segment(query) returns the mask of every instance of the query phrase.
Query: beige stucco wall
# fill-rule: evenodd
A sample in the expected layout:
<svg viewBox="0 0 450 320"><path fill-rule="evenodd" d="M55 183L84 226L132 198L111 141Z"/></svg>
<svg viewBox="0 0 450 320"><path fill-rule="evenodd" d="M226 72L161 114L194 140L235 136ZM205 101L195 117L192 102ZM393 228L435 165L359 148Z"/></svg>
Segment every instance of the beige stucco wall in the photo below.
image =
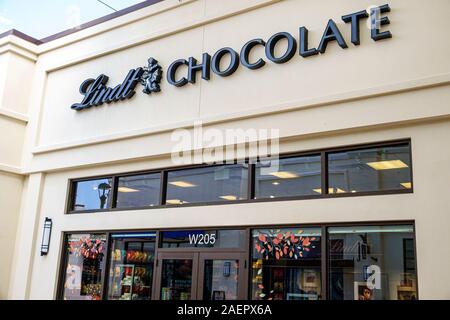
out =
<svg viewBox="0 0 450 320"><path fill-rule="evenodd" d="M23 178L19 175L9 173L0 171L0 223L1 229L0 236L0 240L3 245L2 252L0 259L0 299L6 299L8 295L10 275L12 264L12 258L14 254L16 231L18 223L18 214L20 210L21 197L23 185Z"/></svg>
<svg viewBox="0 0 450 320"><path fill-rule="evenodd" d="M447 201L450 154L447 138L450 132L450 60L450 46L443 40L450 25L446 15L450 8L448 0L429 1L425 12L423 0L391 0L390 26L383 27L393 33L393 39L374 42L370 39L369 30L362 25L360 47L350 43L350 26L343 23L340 17L387 1L226 0L168 0L48 43L28 48L38 56L31 82L21 167L21 173L29 176L24 192L9 294L11 298L51 299L55 297L62 232L71 230L122 229L172 227L397 220L416 220L419 295L421 299L450 299L450 289L441 283L450 283L450 252L448 248L450 220ZM73 215L64 215L68 179L73 178L172 166L169 155L173 146L170 137L173 129L184 127L190 130L195 120L201 120L207 128L273 128L280 129L281 153L406 138L412 138L414 193L410 194L181 208ZM202 52L214 53L219 48L229 46L238 51L247 40L258 37L265 39L277 32L288 31L298 39L298 27L305 25L309 28L311 46L317 46L328 18L334 18L350 47L345 51L332 42L325 54L305 59L297 55L286 64L278 65L268 62L264 68L252 72L241 66L236 73L225 79L212 74L209 83L198 78L196 84L177 88L163 80L161 93L148 96L139 92L130 100L77 112L70 109L70 104L82 100L77 90L83 80L104 73L110 77L109 86L119 84L129 69L145 65L148 56L156 57L165 70L174 59L193 56L200 60ZM48 215L54 222L50 254L43 258L38 253L43 221ZM254 58L264 55L261 48L254 48Z"/></svg>
<svg viewBox="0 0 450 320"><path fill-rule="evenodd" d="M7 62L7 67L3 76L5 77L4 82L2 99L1 103L2 107L21 114L27 114L29 103L29 97L31 89L30 81L34 74L34 61L14 53L8 52L3 55L9 56Z"/></svg>
<svg viewBox="0 0 450 320"><path fill-rule="evenodd" d="M29 79L34 73L34 61L30 58L29 53L23 53L22 49L11 42L11 39L0 39L0 46L0 224L1 228L0 240L3 245L3 252L0 258L0 300L8 297L11 272L15 250L18 222L21 208L22 194L25 177L22 173L22 160L25 135L28 117L27 112L29 101L29 96L31 89Z"/></svg>

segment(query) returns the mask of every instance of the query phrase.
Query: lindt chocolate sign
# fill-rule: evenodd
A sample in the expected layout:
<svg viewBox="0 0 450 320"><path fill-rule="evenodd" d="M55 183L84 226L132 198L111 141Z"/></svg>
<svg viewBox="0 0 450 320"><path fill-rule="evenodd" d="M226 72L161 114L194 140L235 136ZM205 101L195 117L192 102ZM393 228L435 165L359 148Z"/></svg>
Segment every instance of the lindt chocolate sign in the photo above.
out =
<svg viewBox="0 0 450 320"><path fill-rule="evenodd" d="M195 85L198 72L202 79L207 81L211 79L211 72L220 77L230 77L241 65L250 70L256 70L265 66L266 60L262 57L250 59L252 49L258 46L265 47L265 58L274 64L282 64L288 62L297 54L304 58L325 53L329 42L335 42L343 49L349 48L347 42L333 19L329 19L324 31L320 42L317 47L309 47L308 29L304 26L299 27L298 40L288 32L278 32L265 41L259 38L250 40L241 48L240 53L229 47L221 48L211 56L209 53L203 53L201 62L192 56L187 59L179 59L175 61L167 68L166 77L168 83L177 87L182 87L189 83ZM75 110L81 110L107 103L117 102L134 97L136 87L139 83L144 87L142 91L146 94L161 92L160 84L162 79L162 68L154 58L148 58L148 67L139 67L129 71L122 83L112 88L107 86L108 76L102 74L95 78L86 79L81 85L79 91L84 97L82 101L71 106ZM355 46L360 46L360 30L362 21L370 19L371 38L376 41L393 37L390 31L380 31L381 27L390 24L390 20L385 14L391 11L390 6L387 4L356 12L342 16L342 20L351 27L351 43ZM286 49L282 55L275 55L276 45L282 40L287 43ZM177 70L182 66L187 66L187 75L177 78ZM225 69L221 63L225 55L229 57L229 62Z"/></svg>

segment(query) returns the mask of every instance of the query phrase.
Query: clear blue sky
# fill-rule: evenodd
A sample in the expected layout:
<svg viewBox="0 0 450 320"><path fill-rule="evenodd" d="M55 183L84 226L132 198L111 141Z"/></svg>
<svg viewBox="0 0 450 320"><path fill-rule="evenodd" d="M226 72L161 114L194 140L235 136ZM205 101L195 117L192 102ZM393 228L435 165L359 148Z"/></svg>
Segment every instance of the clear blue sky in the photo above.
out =
<svg viewBox="0 0 450 320"><path fill-rule="evenodd" d="M13 28L18 30L35 38L40 39L75 26L114 12L114 11L96 0L0 0L0 33ZM143 1L144 0L101 0L117 10L122 9Z"/></svg>

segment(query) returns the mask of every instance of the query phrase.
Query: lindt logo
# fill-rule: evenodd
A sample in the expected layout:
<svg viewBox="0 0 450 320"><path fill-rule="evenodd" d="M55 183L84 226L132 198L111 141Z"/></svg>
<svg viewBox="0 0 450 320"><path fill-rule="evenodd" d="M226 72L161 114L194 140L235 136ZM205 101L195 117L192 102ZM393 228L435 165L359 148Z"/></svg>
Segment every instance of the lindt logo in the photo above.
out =
<svg viewBox="0 0 450 320"><path fill-rule="evenodd" d="M147 94L160 91L160 83L162 75L162 69L157 60L153 58L148 58L148 67L140 67L130 70L121 84L111 88L106 85L109 79L109 77L103 74L99 75L95 80L91 78L84 81L81 85L79 90L82 95L84 95L84 99L80 103L76 103L71 106L72 109L77 110L81 110L95 106L99 106L105 103L117 102L122 100L129 99L134 96L137 84L140 83L144 86L143 92Z"/></svg>

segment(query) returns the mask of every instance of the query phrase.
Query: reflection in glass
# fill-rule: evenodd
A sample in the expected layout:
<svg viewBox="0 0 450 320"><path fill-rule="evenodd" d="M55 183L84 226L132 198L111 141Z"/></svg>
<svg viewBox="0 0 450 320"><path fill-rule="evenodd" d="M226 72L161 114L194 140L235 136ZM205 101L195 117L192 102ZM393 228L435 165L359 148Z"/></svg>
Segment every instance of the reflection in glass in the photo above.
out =
<svg viewBox="0 0 450 320"><path fill-rule="evenodd" d="M64 300L101 300L102 292L103 271L105 267L106 235L104 234L67 234L66 261L67 261L63 297Z"/></svg>
<svg viewBox="0 0 450 320"><path fill-rule="evenodd" d="M239 260L205 260L204 286L203 291L203 300L237 300L238 296L238 282L239 264Z"/></svg>
<svg viewBox="0 0 450 320"><path fill-rule="evenodd" d="M333 153L328 154L329 176L329 185L330 189L329 193L342 193L372 191L411 189L411 169L410 150L409 145L396 146L375 148Z"/></svg>
<svg viewBox="0 0 450 320"><path fill-rule="evenodd" d="M85 181L81 181L75 182L75 201L72 209L77 211L78 210L82 210L105 209L111 207L111 194L112 178L104 178L102 179L93 180Z"/></svg>
<svg viewBox="0 0 450 320"><path fill-rule="evenodd" d="M264 161L256 163L255 182L255 198L270 198L285 197L307 195L317 195L321 193L321 160L320 156L306 156L302 157L279 159L279 161Z"/></svg>
<svg viewBox="0 0 450 320"><path fill-rule="evenodd" d="M191 300L192 275L193 261L190 259L164 259L162 262L161 291L160 296L161 300Z"/></svg>
<svg viewBox="0 0 450 320"><path fill-rule="evenodd" d="M248 172L246 165L235 165L213 166L200 168L180 170L168 172L168 178L166 204L177 204L226 201L233 201L246 199L248 186L247 179Z"/></svg>
<svg viewBox="0 0 450 320"><path fill-rule="evenodd" d="M328 229L329 237L329 262L330 266L329 277L329 295L332 300L417 300L417 286L414 248L413 250L413 226L374 226L362 227L334 227Z"/></svg>
<svg viewBox="0 0 450 320"><path fill-rule="evenodd" d="M160 191L160 176L159 172L154 174L150 174L131 176L119 177L118 182L117 198L116 207L119 208L142 207L159 205Z"/></svg>
<svg viewBox="0 0 450 320"><path fill-rule="evenodd" d="M176 231L165 231L161 232L161 247L164 248L198 247L219 248L240 248L244 246L245 238L245 230L178 230Z"/></svg>
<svg viewBox="0 0 450 320"><path fill-rule="evenodd" d="M113 300L147 300L151 299L155 245L156 232L147 232L145 233L137 233L115 234L112 235L110 267L109 276L108 295L108 299Z"/></svg>
<svg viewBox="0 0 450 320"><path fill-rule="evenodd" d="M315 300L320 299L321 293L321 228L284 228L282 229L260 229L252 230L252 299L259 300Z"/></svg>

